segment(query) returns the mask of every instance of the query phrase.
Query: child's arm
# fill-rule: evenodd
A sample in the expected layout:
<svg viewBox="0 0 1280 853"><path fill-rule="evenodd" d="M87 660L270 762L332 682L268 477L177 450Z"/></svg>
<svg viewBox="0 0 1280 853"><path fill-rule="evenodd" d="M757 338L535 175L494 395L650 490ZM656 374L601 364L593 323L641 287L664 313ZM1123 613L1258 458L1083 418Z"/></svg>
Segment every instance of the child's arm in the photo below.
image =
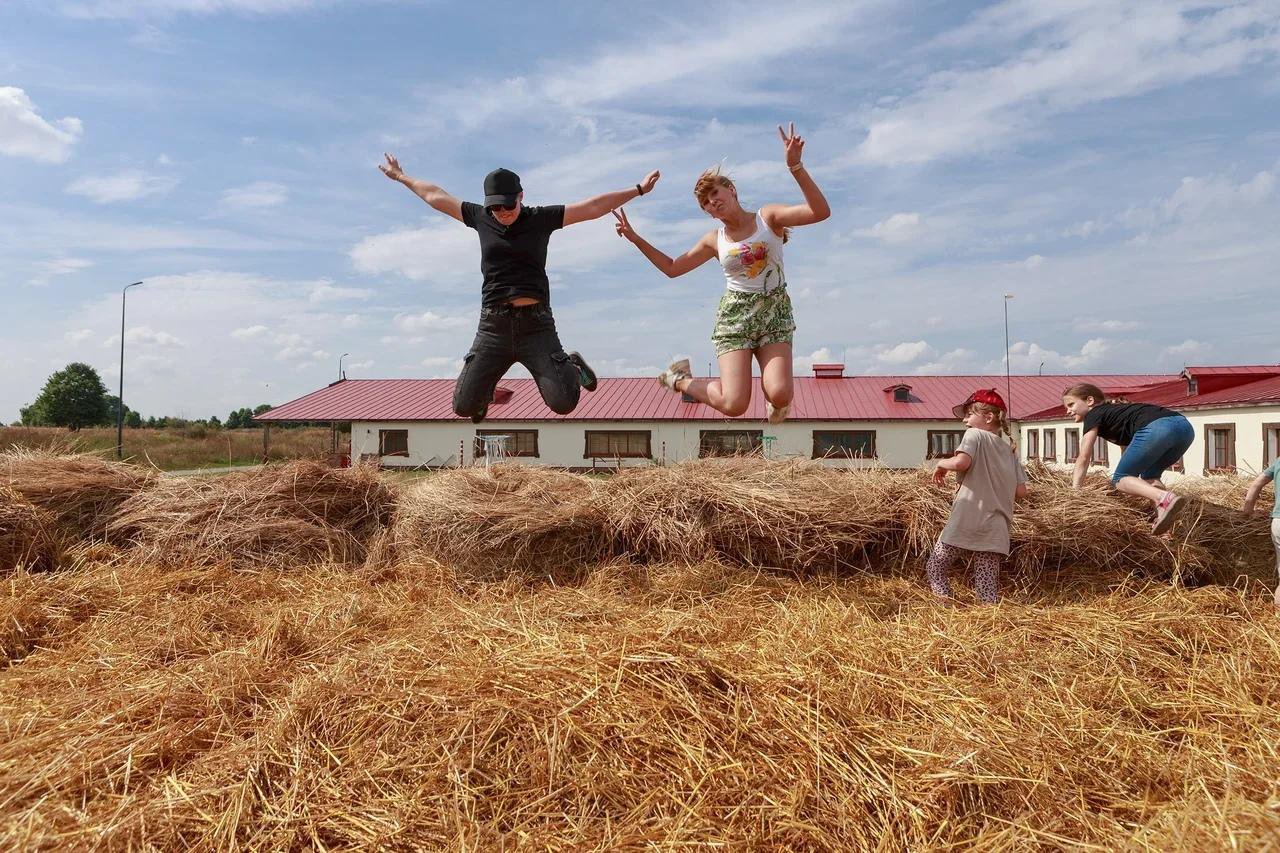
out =
<svg viewBox="0 0 1280 853"><path fill-rule="evenodd" d="M1092 457L1095 442L1098 438L1098 433L1096 428L1084 434L1079 445L1072 480L1073 487L1078 488L1083 485Z"/></svg>
<svg viewBox="0 0 1280 853"><path fill-rule="evenodd" d="M1255 503L1265 485L1271 478L1266 471L1256 477L1251 483L1245 496L1242 509L1245 513L1252 514L1255 510Z"/></svg>
<svg viewBox="0 0 1280 853"><path fill-rule="evenodd" d="M1015 494L1015 502L1020 502L1026 499L1028 491L1027 484L1025 483L1021 483L1016 487Z"/></svg>
<svg viewBox="0 0 1280 853"><path fill-rule="evenodd" d="M965 472L972 466L972 458L965 452L957 451L952 457L940 460L934 469L933 478L934 482L940 485L946 482L947 471Z"/></svg>

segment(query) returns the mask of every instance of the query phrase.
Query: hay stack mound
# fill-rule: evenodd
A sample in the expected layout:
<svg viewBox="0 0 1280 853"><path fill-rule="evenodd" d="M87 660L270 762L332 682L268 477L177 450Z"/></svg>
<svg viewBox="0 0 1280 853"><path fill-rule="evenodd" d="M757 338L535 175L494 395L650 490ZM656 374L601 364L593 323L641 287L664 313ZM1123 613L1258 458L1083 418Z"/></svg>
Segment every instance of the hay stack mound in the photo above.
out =
<svg viewBox="0 0 1280 853"><path fill-rule="evenodd" d="M193 565L228 564L245 567L323 562L349 563L363 560L368 543L390 519L396 496L375 470L363 467L337 471L312 461L300 461L212 478L187 477L160 480L152 489L138 493L123 504L107 530L113 540L130 543L152 560Z"/></svg>
<svg viewBox="0 0 1280 853"><path fill-rule="evenodd" d="M8 572L19 568L46 571L56 567L60 550L58 540L52 529L52 519L45 513L22 498L19 494L4 486L0 486L0 572Z"/></svg>
<svg viewBox="0 0 1280 853"><path fill-rule="evenodd" d="M16 449L0 454L0 486L7 486L27 501L52 516L60 535L70 542L102 539L110 519L126 500L149 487L156 477L151 471L136 466L113 462L91 455L58 455L44 452Z"/></svg>
<svg viewBox="0 0 1280 853"><path fill-rule="evenodd" d="M805 570L842 565L860 565L870 554L896 551L903 535L901 506L911 476L880 470L837 470L804 460L777 462L748 457L690 461L662 468L635 468L620 473L603 489L609 524L628 551L651 561L696 561L717 556L737 564Z"/></svg>
<svg viewBox="0 0 1280 853"><path fill-rule="evenodd" d="M505 463L485 469L452 469L430 476L405 492L399 502L395 523L382 559L418 560L428 559L450 564L464 577L491 581L515 573L563 575L574 573L601 560L607 553L609 540L597 494L600 487L589 478L564 472Z"/></svg>

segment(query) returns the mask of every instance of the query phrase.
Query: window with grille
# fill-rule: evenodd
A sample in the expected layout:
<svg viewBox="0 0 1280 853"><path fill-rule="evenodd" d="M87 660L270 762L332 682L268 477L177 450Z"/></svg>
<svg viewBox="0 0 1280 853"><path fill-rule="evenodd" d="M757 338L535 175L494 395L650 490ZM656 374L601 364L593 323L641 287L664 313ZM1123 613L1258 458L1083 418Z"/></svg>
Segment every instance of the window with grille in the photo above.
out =
<svg viewBox="0 0 1280 853"><path fill-rule="evenodd" d="M1033 460L1039 458L1040 434L1040 430L1027 430L1027 460Z"/></svg>
<svg viewBox="0 0 1280 853"><path fill-rule="evenodd" d="M850 458L876 458L875 431L813 431L813 458L839 457Z"/></svg>
<svg viewBox="0 0 1280 853"><path fill-rule="evenodd" d="M584 458L651 458L651 431L600 431L586 430L585 436Z"/></svg>
<svg viewBox="0 0 1280 853"><path fill-rule="evenodd" d="M494 429L492 430L477 430L474 454L476 458L482 458L486 455L484 442L480 439L485 436L508 436L505 445L505 454L509 457L538 457L538 430L510 430Z"/></svg>
<svg viewBox="0 0 1280 853"><path fill-rule="evenodd" d="M700 434L699 455L703 457L742 455L761 453L763 443L763 432L759 430L701 430Z"/></svg>
<svg viewBox="0 0 1280 853"><path fill-rule="evenodd" d="M1263 467L1267 466L1280 457L1280 424L1274 423L1264 423L1263 428Z"/></svg>
<svg viewBox="0 0 1280 853"><path fill-rule="evenodd" d="M948 458L954 454L964 434L964 430L928 430L927 435L927 459Z"/></svg>
<svg viewBox="0 0 1280 853"><path fill-rule="evenodd" d="M1235 449L1235 424L1207 424L1205 428L1205 466L1206 472L1234 472L1236 468Z"/></svg>
<svg viewBox="0 0 1280 853"><path fill-rule="evenodd" d="M379 429L379 456L408 456L408 429Z"/></svg>
<svg viewBox="0 0 1280 853"><path fill-rule="evenodd" d="M1046 428L1043 432L1043 444L1041 460L1057 462L1056 441L1056 430Z"/></svg>
<svg viewBox="0 0 1280 853"><path fill-rule="evenodd" d="M1079 458L1080 430L1077 428L1066 428L1064 431L1064 439L1065 461L1069 463L1074 462Z"/></svg>
<svg viewBox="0 0 1280 853"><path fill-rule="evenodd" d="M1099 435L1094 442L1092 455L1091 464L1105 465L1109 464L1109 451L1107 442Z"/></svg>

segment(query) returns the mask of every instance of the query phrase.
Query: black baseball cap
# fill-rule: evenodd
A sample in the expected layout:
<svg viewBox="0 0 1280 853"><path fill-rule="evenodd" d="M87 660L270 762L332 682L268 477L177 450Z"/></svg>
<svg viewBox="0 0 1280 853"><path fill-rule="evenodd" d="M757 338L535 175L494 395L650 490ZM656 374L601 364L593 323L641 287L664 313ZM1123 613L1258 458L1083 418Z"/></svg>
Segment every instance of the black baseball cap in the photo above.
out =
<svg viewBox="0 0 1280 853"><path fill-rule="evenodd" d="M497 205L510 207L516 203L517 197L522 191L519 176L506 168L499 168L490 172L484 179L485 207Z"/></svg>

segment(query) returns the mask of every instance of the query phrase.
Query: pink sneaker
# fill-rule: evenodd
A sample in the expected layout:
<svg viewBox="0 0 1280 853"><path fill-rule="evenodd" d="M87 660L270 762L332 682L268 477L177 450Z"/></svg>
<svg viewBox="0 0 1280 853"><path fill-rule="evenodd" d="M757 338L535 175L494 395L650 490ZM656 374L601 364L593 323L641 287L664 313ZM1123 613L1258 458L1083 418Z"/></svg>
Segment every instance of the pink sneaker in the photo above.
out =
<svg viewBox="0 0 1280 853"><path fill-rule="evenodd" d="M1163 534L1171 528L1186 506L1186 502L1171 491L1167 491L1165 495L1157 505L1157 513L1152 532L1157 535Z"/></svg>

